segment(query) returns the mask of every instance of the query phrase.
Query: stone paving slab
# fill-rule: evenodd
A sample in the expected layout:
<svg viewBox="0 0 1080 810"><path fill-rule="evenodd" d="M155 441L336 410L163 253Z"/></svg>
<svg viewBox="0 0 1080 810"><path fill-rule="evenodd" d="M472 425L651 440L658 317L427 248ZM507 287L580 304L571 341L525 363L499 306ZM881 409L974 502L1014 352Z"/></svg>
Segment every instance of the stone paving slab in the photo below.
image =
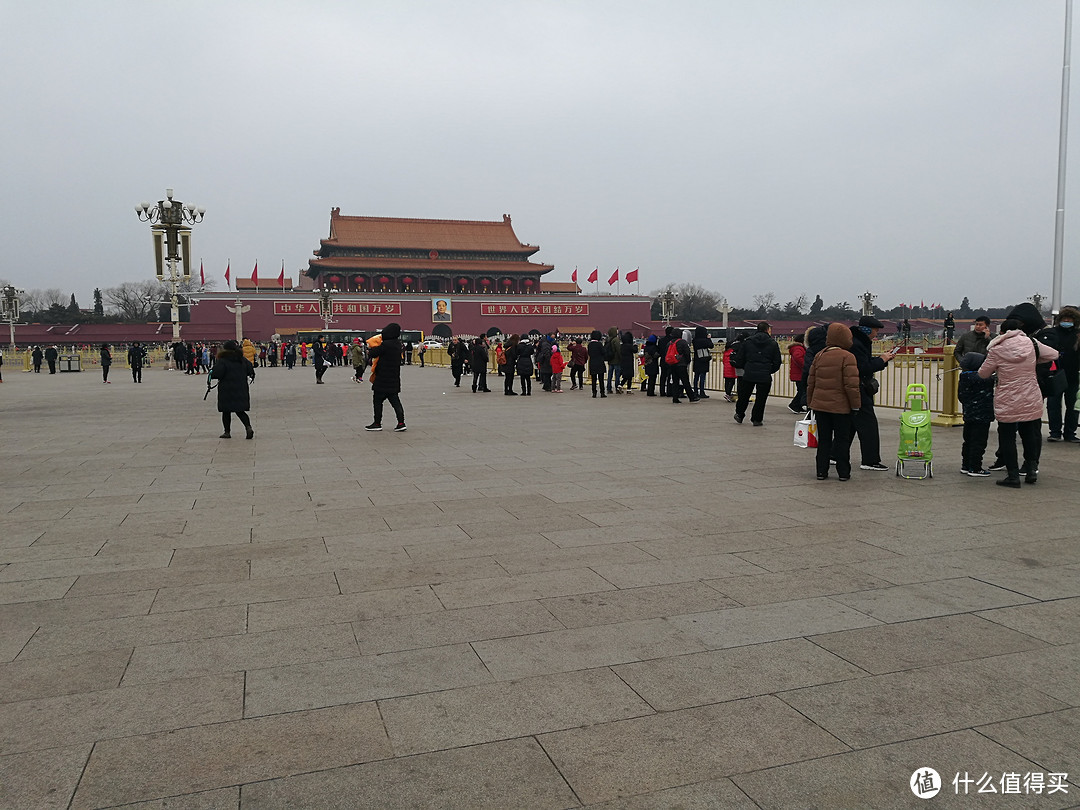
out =
<svg viewBox="0 0 1080 810"><path fill-rule="evenodd" d="M812 453L791 447L792 414L774 400L762 428L739 426L718 396L689 407L646 397L482 397L446 385L447 369L402 369L408 432L366 433L371 394L335 369L315 388L310 369L261 369L253 393L255 441L219 440L220 422L200 380L151 368L140 385L103 385L91 375L7 375L0 399L0 806L211 810L290 807L604 808L897 807L918 803L907 784L915 768L934 767L947 779L940 806L1073 807L1080 796L950 796L952 773L1016 770L1080 772L1076 751L1080 687L1079 447L1046 444L1038 486L1009 491L956 473L961 432L935 428L936 478L920 482L856 470L850 482L814 481ZM897 442L896 413L879 412L885 455Z"/></svg>

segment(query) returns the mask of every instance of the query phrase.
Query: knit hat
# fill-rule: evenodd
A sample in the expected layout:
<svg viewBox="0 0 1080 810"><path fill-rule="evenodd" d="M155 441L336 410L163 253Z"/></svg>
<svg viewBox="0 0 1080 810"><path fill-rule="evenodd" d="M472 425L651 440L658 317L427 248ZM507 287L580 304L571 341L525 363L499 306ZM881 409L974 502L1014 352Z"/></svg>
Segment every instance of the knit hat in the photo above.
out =
<svg viewBox="0 0 1080 810"><path fill-rule="evenodd" d="M985 359L985 355L978 352L967 352L960 358L959 363L960 368L964 371L976 371L982 364Z"/></svg>
<svg viewBox="0 0 1080 810"><path fill-rule="evenodd" d="M870 315L863 315L858 322L858 326L862 327L882 329L884 327L881 321Z"/></svg>
<svg viewBox="0 0 1080 810"><path fill-rule="evenodd" d="M1030 334L1035 332L1045 327L1046 323L1036 307L1031 302L1023 302L1014 307L1006 316L1006 320L1013 319L1020 321L1023 325L1024 331Z"/></svg>

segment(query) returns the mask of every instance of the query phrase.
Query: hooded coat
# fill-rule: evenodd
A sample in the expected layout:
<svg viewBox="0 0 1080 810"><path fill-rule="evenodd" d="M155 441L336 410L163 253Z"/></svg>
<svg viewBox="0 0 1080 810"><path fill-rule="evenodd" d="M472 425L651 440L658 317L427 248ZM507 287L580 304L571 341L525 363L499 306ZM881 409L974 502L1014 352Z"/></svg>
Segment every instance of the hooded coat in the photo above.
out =
<svg viewBox="0 0 1080 810"><path fill-rule="evenodd" d="M240 413L250 411L249 380L256 378L253 364L248 361L240 349L223 349L219 351L210 375L212 379L218 380L217 391L218 412Z"/></svg>
<svg viewBox="0 0 1080 810"><path fill-rule="evenodd" d="M748 382L766 382L771 381L772 375L782 367L782 357L778 344L768 333L759 331L754 333L740 343L733 361L733 365L744 370L744 379Z"/></svg>
<svg viewBox="0 0 1080 810"><path fill-rule="evenodd" d="M1043 413L1043 400L1036 376L1036 361L1034 340L1021 330L1012 330L996 337L990 343L986 359L978 370L979 377L988 378L997 371L997 386L994 398L994 414L999 422L1011 423L1041 420ZM1039 359L1044 362L1058 359L1058 350L1039 343Z"/></svg>
<svg viewBox="0 0 1080 810"><path fill-rule="evenodd" d="M373 338L368 341L368 355L371 360L379 359L377 366L373 365L372 390L387 393L398 393L401 389L401 344L400 339L401 327L395 321L383 328L381 335L381 340L378 345L372 345Z"/></svg>
<svg viewBox="0 0 1080 810"><path fill-rule="evenodd" d="M706 328L702 326L696 326L692 343L692 347L694 351L693 370L696 373L708 373L712 360L711 350L715 346L712 340L709 336Z"/></svg>
<svg viewBox="0 0 1080 810"><path fill-rule="evenodd" d="M250 363L254 365L256 357L256 350L250 339L244 338L242 345L242 349L243 357Z"/></svg>
<svg viewBox="0 0 1080 810"><path fill-rule="evenodd" d="M816 354L810 367L807 388L807 403L810 409L826 413L846 414L861 407L861 396L857 360L850 350L853 342L851 330L842 324L834 323L828 326L826 336L826 346Z"/></svg>
<svg viewBox="0 0 1080 810"><path fill-rule="evenodd" d="M628 331L621 336L619 360L621 377L629 384L635 373L635 361L637 352L632 333Z"/></svg>
<svg viewBox="0 0 1080 810"><path fill-rule="evenodd" d="M1058 325L1041 330L1035 337L1039 342L1058 350L1059 356L1056 362L1057 368L1064 371L1069 385L1074 387L1080 379L1080 355L1077 350L1080 343L1080 311L1070 306L1061 307L1058 318ZM1073 323L1071 327L1067 328L1060 325L1061 321ZM1039 363L1047 362L1045 358L1040 355Z"/></svg>

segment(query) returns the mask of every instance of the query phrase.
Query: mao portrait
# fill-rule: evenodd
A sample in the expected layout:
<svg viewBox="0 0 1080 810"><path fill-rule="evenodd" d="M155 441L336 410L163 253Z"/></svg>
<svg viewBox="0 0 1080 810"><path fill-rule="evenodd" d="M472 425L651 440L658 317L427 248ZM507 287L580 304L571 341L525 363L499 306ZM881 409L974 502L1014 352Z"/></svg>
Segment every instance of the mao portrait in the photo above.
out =
<svg viewBox="0 0 1080 810"><path fill-rule="evenodd" d="M452 315L449 300L441 298L432 298L432 322L452 322Z"/></svg>

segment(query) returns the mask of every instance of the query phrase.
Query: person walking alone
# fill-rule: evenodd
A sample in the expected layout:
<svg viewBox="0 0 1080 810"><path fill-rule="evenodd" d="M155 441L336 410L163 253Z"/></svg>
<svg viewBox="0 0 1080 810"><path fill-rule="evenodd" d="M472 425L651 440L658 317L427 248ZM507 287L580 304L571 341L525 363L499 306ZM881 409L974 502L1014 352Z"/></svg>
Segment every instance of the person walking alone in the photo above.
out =
<svg viewBox="0 0 1080 810"><path fill-rule="evenodd" d="M396 432L403 432L407 430L404 411L399 395L401 388L401 354L402 348L400 340L401 328L398 323L392 322L382 329L381 335L368 339L368 355L372 362L373 422L364 428L369 431L381 431L384 402L389 401L397 419Z"/></svg>
<svg viewBox="0 0 1080 810"><path fill-rule="evenodd" d="M231 439L231 417L234 412L246 430L246 439L252 439L255 435L248 416L250 408L249 381L255 380L255 370L253 365L244 355L239 344L234 339L225 342L214 363L210 378L218 380L217 391L217 402L224 430L219 438Z"/></svg>
<svg viewBox="0 0 1080 810"><path fill-rule="evenodd" d="M128 350L128 361L134 383L141 384L143 362L146 355L146 350L141 346L139 342L134 342Z"/></svg>
<svg viewBox="0 0 1080 810"><path fill-rule="evenodd" d="M782 365L782 357L777 343L771 336L771 326L763 321L757 324L757 331L740 343L733 360L733 367L743 370L743 375L737 379L737 399L735 407L734 420L739 423L743 422L751 394L756 398L751 413L751 424L756 427L762 425L765 408L771 386L772 376Z"/></svg>
<svg viewBox="0 0 1080 810"><path fill-rule="evenodd" d="M108 378L112 360L112 359L109 343L102 343L100 350L100 362L103 378L103 384L109 384Z"/></svg>

